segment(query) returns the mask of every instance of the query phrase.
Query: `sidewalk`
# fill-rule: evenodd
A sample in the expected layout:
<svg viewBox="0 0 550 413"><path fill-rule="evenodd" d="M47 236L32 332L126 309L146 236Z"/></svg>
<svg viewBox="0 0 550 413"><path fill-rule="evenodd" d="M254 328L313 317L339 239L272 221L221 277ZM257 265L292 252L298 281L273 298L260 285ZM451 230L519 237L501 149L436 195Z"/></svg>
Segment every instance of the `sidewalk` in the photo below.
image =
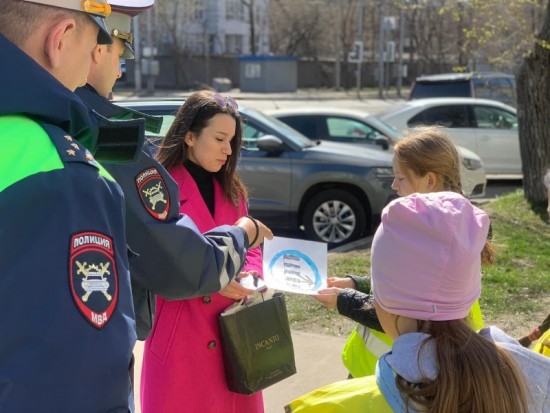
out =
<svg viewBox="0 0 550 413"><path fill-rule="evenodd" d="M297 372L296 374L270 387L263 392L264 398L265 413L283 413L285 404L297 397L319 387L347 378L347 371L341 361L340 354L346 338L329 336L311 333L292 331L292 334ZM136 345L134 352L136 360L135 366L136 388L135 398L136 402L136 413L141 413L139 406L139 397L141 366L143 347L143 342L139 341Z"/></svg>
<svg viewBox="0 0 550 413"><path fill-rule="evenodd" d="M347 378L348 373L341 360L341 351L347 338L336 337L310 333L293 331L292 334L294 347L297 372L296 374L270 387L264 391L264 399L265 413L283 413L285 405L295 398L322 386Z"/></svg>

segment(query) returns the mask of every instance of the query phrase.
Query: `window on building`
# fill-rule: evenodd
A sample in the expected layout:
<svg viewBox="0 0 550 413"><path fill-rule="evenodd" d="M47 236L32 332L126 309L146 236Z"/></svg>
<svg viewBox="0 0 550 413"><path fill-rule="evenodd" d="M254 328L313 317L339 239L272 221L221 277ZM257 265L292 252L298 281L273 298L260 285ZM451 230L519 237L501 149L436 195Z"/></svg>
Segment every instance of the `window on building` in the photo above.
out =
<svg viewBox="0 0 550 413"><path fill-rule="evenodd" d="M226 35L225 38L225 52L229 54L238 54L242 53L243 36L241 35Z"/></svg>
<svg viewBox="0 0 550 413"><path fill-rule="evenodd" d="M233 20L244 21L244 6L240 0L227 0L226 5L226 20Z"/></svg>
<svg viewBox="0 0 550 413"><path fill-rule="evenodd" d="M246 62L244 67L245 77L250 79L255 78L260 78L261 76L261 67L260 63L255 63L249 62L251 63Z"/></svg>
<svg viewBox="0 0 550 413"><path fill-rule="evenodd" d="M185 19L189 21L199 21L204 19L204 5L202 0L193 0L185 3Z"/></svg>
<svg viewBox="0 0 550 413"><path fill-rule="evenodd" d="M205 53L205 38L203 34L186 33L181 37L184 41L184 50L193 54L201 55Z"/></svg>

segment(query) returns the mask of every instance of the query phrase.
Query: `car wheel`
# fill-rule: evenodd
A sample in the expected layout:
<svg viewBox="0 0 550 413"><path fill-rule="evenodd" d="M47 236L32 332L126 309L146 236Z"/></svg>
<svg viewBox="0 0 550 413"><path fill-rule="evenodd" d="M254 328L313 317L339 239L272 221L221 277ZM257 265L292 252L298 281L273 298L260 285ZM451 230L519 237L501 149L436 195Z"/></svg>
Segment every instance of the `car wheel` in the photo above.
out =
<svg viewBox="0 0 550 413"><path fill-rule="evenodd" d="M304 210L303 221L304 228L307 238L311 240L320 241L328 243L331 248L350 242L359 238L363 232L366 222L365 210L357 198L348 192L337 189L326 190L314 196L307 204Z"/></svg>

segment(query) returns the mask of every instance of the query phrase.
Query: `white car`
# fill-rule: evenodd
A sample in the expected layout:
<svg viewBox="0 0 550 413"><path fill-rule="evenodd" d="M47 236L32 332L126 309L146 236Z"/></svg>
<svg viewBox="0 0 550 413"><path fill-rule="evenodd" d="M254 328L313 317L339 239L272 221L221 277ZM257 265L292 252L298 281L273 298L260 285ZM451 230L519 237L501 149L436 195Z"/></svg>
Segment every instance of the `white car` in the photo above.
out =
<svg viewBox="0 0 550 413"><path fill-rule="evenodd" d="M395 128L374 116L362 111L330 108L296 108L292 109L266 110L264 112L286 123L303 134L314 140L329 140L343 143L368 145L391 153L393 144L402 139L403 135ZM485 171L481 158L468 149L458 146L457 148L463 160L461 172L463 188L466 195L473 197L479 197L485 195L486 181Z"/></svg>
<svg viewBox="0 0 550 413"><path fill-rule="evenodd" d="M378 113L378 117L400 130L404 130L419 125L438 125L444 127L456 144L471 150L482 158L489 180L494 178L503 179L522 179L522 170L518 131L517 114L516 109L505 104L492 100L469 98L430 98L415 100L396 105L389 109Z"/></svg>

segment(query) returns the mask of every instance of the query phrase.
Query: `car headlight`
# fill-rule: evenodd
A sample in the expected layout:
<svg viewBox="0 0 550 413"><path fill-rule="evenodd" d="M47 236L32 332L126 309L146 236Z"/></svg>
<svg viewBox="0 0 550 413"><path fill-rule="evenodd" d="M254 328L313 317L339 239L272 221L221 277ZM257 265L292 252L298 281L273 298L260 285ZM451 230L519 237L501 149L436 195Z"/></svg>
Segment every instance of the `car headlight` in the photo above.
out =
<svg viewBox="0 0 550 413"><path fill-rule="evenodd" d="M383 180L392 180L394 179L394 175L393 168L391 167L378 167L374 168L374 173L377 178Z"/></svg>
<svg viewBox="0 0 550 413"><path fill-rule="evenodd" d="M462 162L463 164L466 169L474 171L478 169L482 168L483 164L481 160L463 157Z"/></svg>

